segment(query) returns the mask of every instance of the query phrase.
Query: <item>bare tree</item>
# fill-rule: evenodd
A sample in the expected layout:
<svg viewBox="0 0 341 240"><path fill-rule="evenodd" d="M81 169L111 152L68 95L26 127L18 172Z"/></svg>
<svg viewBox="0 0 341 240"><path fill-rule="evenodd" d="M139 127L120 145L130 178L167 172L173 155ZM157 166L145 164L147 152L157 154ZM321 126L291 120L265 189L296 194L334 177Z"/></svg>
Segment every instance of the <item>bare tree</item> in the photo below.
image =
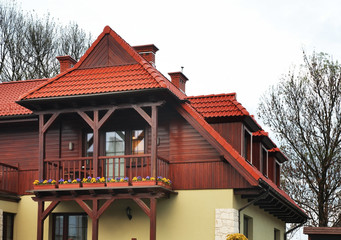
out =
<svg viewBox="0 0 341 240"><path fill-rule="evenodd" d="M48 15L41 17L33 13L24 13L15 3L5 2L0 2L0 82L12 81L41 78L48 78L56 75L59 71L59 65L56 56L63 55L69 55L78 60L89 46L91 42L91 35L80 29L76 23L71 23L66 26L61 25Z"/></svg>
<svg viewBox="0 0 341 240"><path fill-rule="evenodd" d="M327 54L322 53L309 56L303 52L304 64L296 71L292 71L285 75L277 86L273 86L266 95L262 96L258 115L271 129L277 136L285 153L290 159L283 167L284 182L283 187L306 212L310 218L310 223L314 226L335 226L340 224L340 215L341 207L340 196L341 174L341 67L337 61L333 61Z"/></svg>

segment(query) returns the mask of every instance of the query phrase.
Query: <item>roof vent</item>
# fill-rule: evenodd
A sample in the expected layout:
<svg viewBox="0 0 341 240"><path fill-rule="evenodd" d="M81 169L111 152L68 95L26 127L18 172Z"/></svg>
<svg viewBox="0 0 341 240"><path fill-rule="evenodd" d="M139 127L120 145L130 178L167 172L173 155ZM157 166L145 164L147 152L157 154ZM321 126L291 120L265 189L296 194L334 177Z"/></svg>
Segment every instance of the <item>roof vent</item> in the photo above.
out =
<svg viewBox="0 0 341 240"><path fill-rule="evenodd" d="M169 74L171 78L171 82L184 93L185 93L185 87L186 83L188 80L188 78L181 72L170 72L172 73L167 73Z"/></svg>
<svg viewBox="0 0 341 240"><path fill-rule="evenodd" d="M77 62L77 61L72 58L72 57L68 55L66 56L58 56L56 57L58 60L60 64L60 73L64 72L69 69L73 67Z"/></svg>
<svg viewBox="0 0 341 240"><path fill-rule="evenodd" d="M155 55L156 53L159 49L153 44L148 44L150 45L145 45L135 46L133 47L135 51L136 51L147 61L154 67L155 67Z"/></svg>

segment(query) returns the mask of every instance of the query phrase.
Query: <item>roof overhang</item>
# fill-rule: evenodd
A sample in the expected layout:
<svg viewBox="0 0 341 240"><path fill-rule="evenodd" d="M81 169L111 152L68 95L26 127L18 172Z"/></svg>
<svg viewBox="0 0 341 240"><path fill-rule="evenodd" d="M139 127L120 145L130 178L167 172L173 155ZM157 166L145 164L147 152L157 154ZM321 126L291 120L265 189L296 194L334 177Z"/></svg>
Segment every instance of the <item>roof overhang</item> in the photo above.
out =
<svg viewBox="0 0 341 240"><path fill-rule="evenodd" d="M287 223L302 223L306 221L308 217L301 209L294 205L285 198L274 189L261 179L259 181L259 186L257 187L245 189L234 189L234 193L241 196L241 198L251 201L257 198L263 194L268 188L268 194L266 197L255 202L254 205L258 206L265 211Z"/></svg>

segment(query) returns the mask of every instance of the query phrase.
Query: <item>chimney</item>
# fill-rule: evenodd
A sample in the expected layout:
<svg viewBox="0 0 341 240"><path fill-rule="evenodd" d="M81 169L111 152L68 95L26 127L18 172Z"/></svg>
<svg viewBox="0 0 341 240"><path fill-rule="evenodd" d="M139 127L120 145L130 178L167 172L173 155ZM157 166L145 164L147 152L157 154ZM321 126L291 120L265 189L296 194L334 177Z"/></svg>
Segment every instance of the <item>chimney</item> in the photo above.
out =
<svg viewBox="0 0 341 240"><path fill-rule="evenodd" d="M155 67L155 55L156 53L159 49L153 44L148 44L150 45L145 45L135 46L133 47L135 51L136 51L147 61L154 67Z"/></svg>
<svg viewBox="0 0 341 240"><path fill-rule="evenodd" d="M169 74L171 78L171 82L184 93L185 93L185 87L186 83L188 80L188 78L181 72L170 72L172 73L167 73Z"/></svg>
<svg viewBox="0 0 341 240"><path fill-rule="evenodd" d="M60 73L64 72L69 69L73 67L77 62L77 61L72 58L72 57L68 55L66 56L58 56L56 57L58 60L60 64Z"/></svg>

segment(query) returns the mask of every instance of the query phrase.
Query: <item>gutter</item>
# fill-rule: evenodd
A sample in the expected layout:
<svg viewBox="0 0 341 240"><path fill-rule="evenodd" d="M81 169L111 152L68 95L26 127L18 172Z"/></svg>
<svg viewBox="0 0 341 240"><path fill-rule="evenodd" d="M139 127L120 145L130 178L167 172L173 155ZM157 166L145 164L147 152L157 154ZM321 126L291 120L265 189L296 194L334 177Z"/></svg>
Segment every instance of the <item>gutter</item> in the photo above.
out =
<svg viewBox="0 0 341 240"><path fill-rule="evenodd" d="M269 186L266 191L267 192L262 193L261 195L249 202L245 205L239 209L238 210L238 229L239 233L241 233L240 228L240 221L241 211L245 209L251 205L262 199L266 198L269 194L269 188L270 190Z"/></svg>
<svg viewBox="0 0 341 240"><path fill-rule="evenodd" d="M307 221L307 219L305 219L304 222L301 223L285 232L284 235L284 240L287 240L287 234L288 234L297 229L298 228L302 227Z"/></svg>

